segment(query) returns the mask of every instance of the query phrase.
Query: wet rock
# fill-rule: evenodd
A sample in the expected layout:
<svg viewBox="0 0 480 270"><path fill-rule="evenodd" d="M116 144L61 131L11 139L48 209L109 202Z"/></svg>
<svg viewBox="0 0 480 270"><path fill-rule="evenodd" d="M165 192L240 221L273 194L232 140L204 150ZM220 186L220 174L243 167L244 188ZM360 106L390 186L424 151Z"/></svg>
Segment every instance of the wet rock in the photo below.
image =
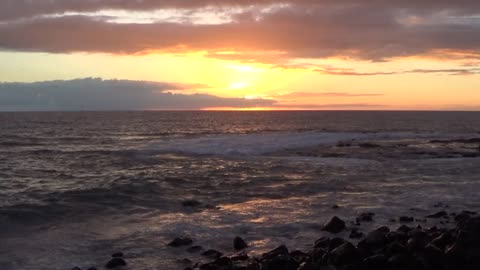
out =
<svg viewBox="0 0 480 270"><path fill-rule="evenodd" d="M237 261L245 261L249 259L249 258L248 254L242 253L244 254L238 254L230 257L231 260L236 262Z"/></svg>
<svg viewBox="0 0 480 270"><path fill-rule="evenodd" d="M392 256L396 254L404 254L408 253L408 250L405 245L398 241L396 241L389 243L384 250L384 254L388 256Z"/></svg>
<svg viewBox="0 0 480 270"><path fill-rule="evenodd" d="M167 246L176 247L191 245L193 242L193 240L189 238L185 237L186 238L176 238L171 242L168 244L167 245Z"/></svg>
<svg viewBox="0 0 480 270"><path fill-rule="evenodd" d="M414 221L414 218L412 217L405 216L401 216L399 219L399 221L405 223L409 223Z"/></svg>
<svg viewBox="0 0 480 270"><path fill-rule="evenodd" d="M336 238L332 238L329 243L328 250L331 251L336 248L340 246L346 242L343 238L335 237Z"/></svg>
<svg viewBox="0 0 480 270"><path fill-rule="evenodd" d="M206 257L207 257L211 258L216 259L220 258L223 254L223 253L213 249L210 249L200 254L202 255Z"/></svg>
<svg viewBox="0 0 480 270"><path fill-rule="evenodd" d="M390 229L386 226L382 226L378 228L377 227L376 231L379 231L385 234L389 233L390 231Z"/></svg>
<svg viewBox="0 0 480 270"><path fill-rule="evenodd" d="M297 262L291 257L287 255L279 255L277 256L272 258L264 261L262 263L262 270L297 270L297 268L301 265Z"/></svg>
<svg viewBox="0 0 480 270"><path fill-rule="evenodd" d="M109 269L125 266L128 264L121 258L113 258L104 266Z"/></svg>
<svg viewBox="0 0 480 270"><path fill-rule="evenodd" d="M359 147L364 148L377 148L381 147L380 145L371 143L363 143L359 144Z"/></svg>
<svg viewBox="0 0 480 270"><path fill-rule="evenodd" d="M344 265L351 264L359 260L360 258L359 253L356 247L349 242L346 242L343 244L331 251L330 255L330 259L333 264L336 265Z"/></svg>
<svg viewBox="0 0 480 270"><path fill-rule="evenodd" d="M294 260L300 263L302 263L306 261L310 258L310 255L306 253L299 250L296 250L292 252L291 251L290 255Z"/></svg>
<svg viewBox="0 0 480 270"><path fill-rule="evenodd" d="M368 222L373 221L373 216L374 218L375 214L371 212L367 212L365 213L361 213L356 219L357 222Z"/></svg>
<svg viewBox="0 0 480 270"><path fill-rule="evenodd" d="M182 202L182 206L187 207L197 207L201 205L202 205L202 203L196 200L186 200Z"/></svg>
<svg viewBox="0 0 480 270"><path fill-rule="evenodd" d="M317 248L328 249L328 248L330 244L330 238L326 237L321 237L315 241L314 248Z"/></svg>
<svg viewBox="0 0 480 270"><path fill-rule="evenodd" d="M97 270L97 268L95 267L91 267L86 270Z"/></svg>
<svg viewBox="0 0 480 270"><path fill-rule="evenodd" d="M448 213L445 211L439 211L441 212L437 212L437 213L426 216L428 218L440 218L448 216Z"/></svg>
<svg viewBox="0 0 480 270"><path fill-rule="evenodd" d="M280 255L285 255L285 256L289 255L289 253L288 248L284 245L282 245L268 252L263 254L261 258L263 260L268 260L272 258L276 257Z"/></svg>
<svg viewBox="0 0 480 270"><path fill-rule="evenodd" d="M335 234L340 232L344 230L346 226L345 227L345 222L339 218L335 216L332 219L323 226L322 230L325 231Z"/></svg>
<svg viewBox="0 0 480 270"><path fill-rule="evenodd" d="M363 233L358 231L358 229L352 229L351 234L350 232L349 238L354 239L358 239L363 237L364 235Z"/></svg>
<svg viewBox="0 0 480 270"><path fill-rule="evenodd" d="M409 269L411 265L411 257L405 254L396 254L398 255L394 255L387 260L387 265L392 268L397 269Z"/></svg>
<svg viewBox="0 0 480 270"><path fill-rule="evenodd" d="M397 229L397 231L405 233L407 233L411 230L413 229L405 225L403 225L401 226Z"/></svg>
<svg viewBox="0 0 480 270"><path fill-rule="evenodd" d="M192 246L186 249L186 251L190 253L195 253L199 252L203 250L203 247L199 246Z"/></svg>
<svg viewBox="0 0 480 270"><path fill-rule="evenodd" d="M193 263L190 259L186 258L179 260L177 260L178 263L186 265L191 265Z"/></svg>
<svg viewBox="0 0 480 270"><path fill-rule="evenodd" d="M234 238L233 242L233 246L235 250L242 250L248 247L247 243L241 238L237 236L237 237Z"/></svg>
<svg viewBox="0 0 480 270"><path fill-rule="evenodd" d="M227 270L232 268L232 261L230 258L226 257L222 257L217 259L213 262L201 265L199 268L201 270Z"/></svg>
<svg viewBox="0 0 480 270"><path fill-rule="evenodd" d="M363 240L359 242L358 246L364 248L368 249L372 249L380 247L384 245L387 241L386 233L383 231L379 230L375 230L367 234L367 236Z"/></svg>
<svg viewBox="0 0 480 270"><path fill-rule="evenodd" d="M121 252L115 252L117 253L113 253L111 256L114 258L118 258L116 257L120 258L123 258L124 256L125 255Z"/></svg>
<svg viewBox="0 0 480 270"><path fill-rule="evenodd" d="M370 256L364 259L362 263L365 269L373 270L377 270L384 269L387 262L387 258L385 255L381 254L375 254L377 255Z"/></svg>
<svg viewBox="0 0 480 270"><path fill-rule="evenodd" d="M83 270L79 267L75 267L70 270Z"/></svg>
<svg viewBox="0 0 480 270"><path fill-rule="evenodd" d="M333 209L337 209L341 207L340 206L336 204L335 204L334 205L333 204L331 208Z"/></svg>

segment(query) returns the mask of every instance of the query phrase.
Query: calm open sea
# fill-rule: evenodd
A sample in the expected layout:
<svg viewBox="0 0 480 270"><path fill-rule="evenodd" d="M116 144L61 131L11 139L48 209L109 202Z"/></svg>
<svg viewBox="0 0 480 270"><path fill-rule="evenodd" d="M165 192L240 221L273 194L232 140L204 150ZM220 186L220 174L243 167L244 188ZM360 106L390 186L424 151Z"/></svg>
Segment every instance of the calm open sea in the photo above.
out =
<svg viewBox="0 0 480 270"><path fill-rule="evenodd" d="M70 269L74 266L88 267L92 265L103 266L113 251L123 251L132 269L183 269L178 259L189 258L195 261L203 259L180 249L167 248L166 244L175 237L188 236L204 247L233 253L231 243L234 236L243 236L252 246L250 253L259 253L283 243L293 248L304 249L323 233L318 228L334 214L349 220L358 212L371 211L376 213L376 223L386 223L391 218L414 211L420 215L428 214L436 203L448 204L452 210L459 209L480 210L480 113L476 112L79 112L75 113L0 113L0 269ZM193 208L181 205L186 200L196 200L202 204ZM330 207L335 204L342 206L335 211Z"/></svg>

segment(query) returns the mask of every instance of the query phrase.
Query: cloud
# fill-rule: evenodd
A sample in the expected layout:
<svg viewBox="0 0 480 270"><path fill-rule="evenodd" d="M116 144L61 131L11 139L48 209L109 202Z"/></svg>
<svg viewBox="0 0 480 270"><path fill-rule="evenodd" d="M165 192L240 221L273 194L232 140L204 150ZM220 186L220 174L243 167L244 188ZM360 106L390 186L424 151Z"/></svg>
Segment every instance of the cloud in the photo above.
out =
<svg viewBox="0 0 480 270"><path fill-rule="evenodd" d="M399 71L379 72L362 72L349 68L339 68L327 66L324 67L316 68L313 70L324 74L331 75L354 76L370 76L387 75L410 74L434 74L457 75L471 75L480 74L480 68L463 68L441 69L415 69Z"/></svg>
<svg viewBox="0 0 480 270"><path fill-rule="evenodd" d="M28 83L0 83L0 111L43 111L60 110L64 111L89 110L193 110L211 107L252 107L273 105L276 101L263 99L224 98L206 94L182 94L172 93L168 91L194 89L199 85L192 85L158 82L119 80L105 80L92 78L64 81L52 81Z"/></svg>
<svg viewBox="0 0 480 270"><path fill-rule="evenodd" d="M305 98L326 97L366 97L383 96L383 94L373 93L360 93L336 92L322 92L318 93L310 92L294 92L286 94L277 96L275 97L277 98Z"/></svg>
<svg viewBox="0 0 480 270"><path fill-rule="evenodd" d="M332 103L328 104L276 104L272 107L279 109L294 109L317 110L330 109L334 110L338 109L359 110L372 109L387 108L388 106L383 105L379 104L361 103Z"/></svg>
<svg viewBox="0 0 480 270"><path fill-rule="evenodd" d="M81 1L65 0L41 1L7 0L0 2L0 47L6 50L54 52L58 53L73 52L141 53L151 51L173 51L177 52L204 51L214 56L266 62L297 58L323 58L336 56L375 61L384 61L397 57L431 54L441 51L447 55L461 52L480 56L480 1L474 0L449 1L445 0L403 1L374 0L370 1L358 0L296 0L280 1L266 0L260 1L168 0L164 1L90 0ZM111 9L149 11L162 8L194 10L207 7L214 10L225 9L230 10L230 19L225 23L212 25L204 24L162 22L146 23L112 23L99 16L78 14L78 12L92 12ZM221 55L220 51L235 51L240 53L233 55ZM63 14L66 12L77 12L75 16ZM365 73L364 75L382 75Z"/></svg>

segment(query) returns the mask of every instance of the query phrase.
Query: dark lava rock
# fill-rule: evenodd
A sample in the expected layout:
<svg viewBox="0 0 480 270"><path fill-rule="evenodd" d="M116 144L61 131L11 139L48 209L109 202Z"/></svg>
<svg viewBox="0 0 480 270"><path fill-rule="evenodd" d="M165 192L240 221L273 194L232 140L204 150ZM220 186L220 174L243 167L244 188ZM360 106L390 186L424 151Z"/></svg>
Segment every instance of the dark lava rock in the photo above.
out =
<svg viewBox="0 0 480 270"><path fill-rule="evenodd" d="M128 264L121 258L112 258L105 266L105 267L111 269L111 268L115 268L123 266L125 266Z"/></svg>
<svg viewBox="0 0 480 270"><path fill-rule="evenodd" d="M291 251L290 255L293 259L294 258L297 262L302 263L306 261L310 258L310 255L306 253L299 250L296 250L292 252Z"/></svg>
<svg viewBox="0 0 480 270"><path fill-rule="evenodd" d="M341 207L340 206L336 204L335 204L334 205L333 204L331 208L333 209L337 209Z"/></svg>
<svg viewBox="0 0 480 270"><path fill-rule="evenodd" d="M83 270L79 267L75 267L70 270Z"/></svg>
<svg viewBox="0 0 480 270"><path fill-rule="evenodd" d="M233 261L245 261L249 259L249 256L246 254L239 254L232 256L229 258Z"/></svg>
<svg viewBox="0 0 480 270"><path fill-rule="evenodd" d="M294 260L291 256L287 255L279 255L277 256L272 258L264 261L262 263L262 270L297 270L297 269L300 265L299 263Z"/></svg>
<svg viewBox="0 0 480 270"><path fill-rule="evenodd" d="M387 260L387 265L395 269L409 269L409 268L411 265L411 257L405 254L396 254L398 255L394 255Z"/></svg>
<svg viewBox="0 0 480 270"><path fill-rule="evenodd" d="M186 238L176 238L171 242L168 244L166 245L169 246L174 247L178 247L182 246L191 245L193 242L193 240L189 238L185 237Z"/></svg>
<svg viewBox="0 0 480 270"><path fill-rule="evenodd" d="M224 254L218 251L213 249L209 249L209 250L204 251L206 252L201 253L201 255L211 258L215 259L219 258Z"/></svg>
<svg viewBox="0 0 480 270"><path fill-rule="evenodd" d="M344 230L346 226L345 227L345 222L339 218L335 216L332 219L323 226L322 230L325 231L336 234Z"/></svg>
<svg viewBox="0 0 480 270"><path fill-rule="evenodd" d="M233 242L233 246L235 250L242 250L248 247L247 243L241 238L237 236L237 237L234 238Z"/></svg>
<svg viewBox="0 0 480 270"><path fill-rule="evenodd" d="M377 227L376 231L379 231L386 234L390 232L390 229L386 226L382 226L378 228Z"/></svg>
<svg viewBox="0 0 480 270"><path fill-rule="evenodd" d="M326 237L321 237L315 241L314 248L317 248L328 249L328 248L330 244L330 238Z"/></svg>
<svg viewBox="0 0 480 270"><path fill-rule="evenodd" d="M176 261L179 263L187 265L191 265L193 263L190 259L186 258L179 260Z"/></svg>
<svg viewBox="0 0 480 270"><path fill-rule="evenodd" d="M370 212L365 212L367 213L361 213L356 219L357 222L368 222L373 221L373 216L374 218L375 214Z"/></svg>
<svg viewBox="0 0 480 270"><path fill-rule="evenodd" d="M407 233L411 230L413 229L405 225L403 225L401 226L396 230L399 232Z"/></svg>
<svg viewBox="0 0 480 270"><path fill-rule="evenodd" d="M182 202L182 206L187 207L197 207L201 205L202 203L196 200L186 200Z"/></svg>
<svg viewBox="0 0 480 270"><path fill-rule="evenodd" d="M230 258L226 257L222 257L217 259L213 262L201 265L200 265L199 269L202 270L224 270L231 269L232 267L232 261Z"/></svg>
<svg viewBox="0 0 480 270"><path fill-rule="evenodd" d="M399 219L400 222L409 223L414 221L414 218L413 217L401 216Z"/></svg>
<svg viewBox="0 0 480 270"><path fill-rule="evenodd" d="M352 229L351 234L350 232L349 238L354 239L358 239L363 237L364 235L363 233L358 231L358 229Z"/></svg>
<svg viewBox="0 0 480 270"><path fill-rule="evenodd" d="M461 223L470 218L477 213L473 212L467 211L462 211L462 212L455 216L455 220L457 223Z"/></svg>
<svg viewBox="0 0 480 270"><path fill-rule="evenodd" d="M381 147L380 145L371 143L363 143L359 144L359 147L364 148L377 148Z"/></svg>
<svg viewBox="0 0 480 270"><path fill-rule="evenodd" d="M364 259L363 261L363 265L365 269L373 270L377 270L384 269L388 258L385 255L381 254L378 254L371 256Z"/></svg>
<svg viewBox="0 0 480 270"><path fill-rule="evenodd" d="M186 249L186 251L190 253L196 253L201 251L204 249L200 246L192 246Z"/></svg>
<svg viewBox="0 0 480 270"><path fill-rule="evenodd" d="M124 256L125 255L121 252L115 252L117 253L113 253L111 256L114 258L118 258L116 257L120 258L123 258Z"/></svg>
<svg viewBox="0 0 480 270"><path fill-rule="evenodd" d="M437 212L437 213L426 216L428 218L439 218L443 217L448 216L447 212L445 211L439 211L441 212Z"/></svg>
<svg viewBox="0 0 480 270"><path fill-rule="evenodd" d="M386 234L384 231L379 230L375 230L367 234L367 236L363 240L359 242L358 246L363 248L372 249L380 247L387 243L387 239Z"/></svg>
<svg viewBox="0 0 480 270"><path fill-rule="evenodd" d="M332 238L329 243L328 250L331 251L336 248L340 246L346 242L343 238L335 237L336 238Z"/></svg>
<svg viewBox="0 0 480 270"><path fill-rule="evenodd" d="M263 260L268 260L272 258L276 257L280 255L288 256L289 254L288 248L284 245L282 245L268 252L263 254L261 258Z"/></svg>
<svg viewBox="0 0 480 270"><path fill-rule="evenodd" d="M357 248L352 244L348 242L346 242L343 244L331 251L330 255L330 259L333 264L336 265L344 265L351 264L359 260L360 257Z"/></svg>
<svg viewBox="0 0 480 270"><path fill-rule="evenodd" d="M408 251L406 247L400 242L399 241L395 241L390 243L384 249L384 254L388 256L392 256L396 254L404 254L408 253Z"/></svg>
<svg viewBox="0 0 480 270"><path fill-rule="evenodd" d="M91 267L86 270L97 270L97 268L95 267Z"/></svg>

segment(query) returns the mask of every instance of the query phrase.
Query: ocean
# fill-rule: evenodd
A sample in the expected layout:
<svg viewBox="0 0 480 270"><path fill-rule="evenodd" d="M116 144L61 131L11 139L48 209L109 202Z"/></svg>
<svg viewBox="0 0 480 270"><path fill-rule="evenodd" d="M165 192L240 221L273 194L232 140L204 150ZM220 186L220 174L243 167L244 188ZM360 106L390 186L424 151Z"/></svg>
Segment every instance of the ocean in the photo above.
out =
<svg viewBox="0 0 480 270"><path fill-rule="evenodd" d="M480 112L370 112L366 111L276 112L173 112L64 112L0 113L0 269L29 270L87 268L92 265L103 266L113 252L124 252L131 269L182 269L186 266L178 260L207 261L202 256L166 245L176 237L191 237L195 244L233 254L232 239L238 235L248 241L250 254L260 254L281 244L300 250L310 248L314 240L325 234L320 227L335 214L349 221L359 213L368 211L376 214L374 222L364 225L363 231L403 215L425 216L440 205L452 211L468 210L480 212Z"/></svg>

